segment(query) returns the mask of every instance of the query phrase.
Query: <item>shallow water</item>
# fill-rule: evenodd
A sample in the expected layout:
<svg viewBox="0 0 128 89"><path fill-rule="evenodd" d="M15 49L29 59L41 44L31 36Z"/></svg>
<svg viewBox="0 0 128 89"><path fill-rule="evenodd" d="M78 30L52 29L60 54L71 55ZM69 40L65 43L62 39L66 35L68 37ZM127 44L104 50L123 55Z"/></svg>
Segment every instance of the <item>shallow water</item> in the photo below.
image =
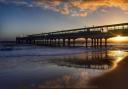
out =
<svg viewBox="0 0 128 89"><path fill-rule="evenodd" d="M128 66L128 62L127 60L128 56L127 49L123 49L119 47L120 48L114 49L104 50L94 50L96 51L89 49L87 52L85 48L84 50L86 51L81 50L82 48L70 51L70 48L65 49L61 48L57 50L56 48L48 48L48 52L55 50L59 52L60 49L63 50L62 54L57 56L57 54L53 56L50 54L46 56L42 55L34 55L34 52L33 55L26 56L27 50L30 52L35 50L36 51L38 50L37 54L42 52L43 53L44 48L29 48L25 49L25 53L20 56L12 56L10 55L13 51L13 55L15 54L17 55L16 50L10 51L11 50L5 51L1 51L0 55L4 55L0 57L0 89L32 89L53 88L72 88L101 89L121 89L120 87L116 88L112 86L113 82L115 82L114 77L118 82L118 78L114 74L118 73L118 76L122 76L120 80L121 82L121 80L125 82L127 78L127 68L124 67L127 66ZM73 52L72 54L68 55L64 53L67 51L72 52ZM80 53L74 53L73 51L77 51L75 50L79 50ZM124 65L119 63L124 62L125 61L125 66L123 66ZM23 47L22 51L18 51L19 53L24 51ZM125 70L126 74L122 74L120 73L124 73ZM122 89L124 89L128 88L124 85L125 88ZM119 84L118 84L118 86L123 86ZM106 79L110 79L108 80L106 82ZM66 55L62 55L63 53ZM110 87L106 86L110 85ZM20 50L22 49L17 49Z"/></svg>

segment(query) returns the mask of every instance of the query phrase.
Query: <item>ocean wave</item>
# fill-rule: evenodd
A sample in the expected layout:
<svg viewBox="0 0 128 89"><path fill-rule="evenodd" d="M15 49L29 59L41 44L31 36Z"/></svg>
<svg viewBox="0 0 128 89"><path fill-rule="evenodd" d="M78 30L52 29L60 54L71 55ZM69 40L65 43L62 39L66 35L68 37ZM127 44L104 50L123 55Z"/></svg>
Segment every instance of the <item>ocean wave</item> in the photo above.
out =
<svg viewBox="0 0 128 89"><path fill-rule="evenodd" d="M19 48L15 47L17 48L13 48L10 50L6 49L8 50L1 50L0 53L0 57L15 57L30 56L52 56L61 55L65 55L79 53L85 52L89 50L90 49L80 48L67 48L69 47L65 48L67 47L63 48L58 48L44 47L30 47L26 48L28 47L23 47Z"/></svg>
<svg viewBox="0 0 128 89"><path fill-rule="evenodd" d="M128 48L127 44L126 46L108 46L107 49L105 48L95 48L97 49L93 48L79 47L45 47L41 46L43 47L39 46L41 47L37 46L20 46L4 47L0 47L0 58L3 57L15 57L30 56L51 56L64 55L68 55L82 53L86 52L85 53L89 51L96 51L105 50L110 50L114 49L117 50L121 49L125 50L128 49Z"/></svg>

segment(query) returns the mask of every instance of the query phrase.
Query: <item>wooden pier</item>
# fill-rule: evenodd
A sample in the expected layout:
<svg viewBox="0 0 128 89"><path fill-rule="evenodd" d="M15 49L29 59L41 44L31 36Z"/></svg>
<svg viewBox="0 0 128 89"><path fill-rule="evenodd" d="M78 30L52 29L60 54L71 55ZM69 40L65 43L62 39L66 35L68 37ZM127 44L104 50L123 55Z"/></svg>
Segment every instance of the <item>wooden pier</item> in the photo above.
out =
<svg viewBox="0 0 128 89"><path fill-rule="evenodd" d="M24 37L16 37L16 42L19 44L31 44L35 45L50 46L75 46L76 44L76 39L80 38L84 38L85 40L85 47L104 47L103 46L107 47L107 45L108 41L107 41L109 38L117 36L117 35L128 36L128 23L123 23L119 24L115 24L99 26L95 26L82 28L67 30L59 31L44 33L28 35ZM91 46L90 45L91 43Z"/></svg>

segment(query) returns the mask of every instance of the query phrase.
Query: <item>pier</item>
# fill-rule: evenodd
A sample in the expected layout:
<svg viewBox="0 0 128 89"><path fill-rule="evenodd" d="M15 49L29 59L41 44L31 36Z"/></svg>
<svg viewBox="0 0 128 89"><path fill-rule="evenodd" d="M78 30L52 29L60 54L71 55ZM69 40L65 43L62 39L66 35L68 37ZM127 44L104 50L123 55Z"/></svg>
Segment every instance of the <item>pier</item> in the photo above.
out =
<svg viewBox="0 0 128 89"><path fill-rule="evenodd" d="M16 40L17 44L30 44L34 45L51 46L76 46L76 39L80 38L84 38L85 39L84 44L85 42L85 47L96 47L94 48L99 47L107 47L108 40L109 38L117 36L117 35L128 36L128 23L122 23L118 24L115 24L99 26L86 27L82 28L66 30L52 32L36 34L29 35L22 37L16 37Z"/></svg>

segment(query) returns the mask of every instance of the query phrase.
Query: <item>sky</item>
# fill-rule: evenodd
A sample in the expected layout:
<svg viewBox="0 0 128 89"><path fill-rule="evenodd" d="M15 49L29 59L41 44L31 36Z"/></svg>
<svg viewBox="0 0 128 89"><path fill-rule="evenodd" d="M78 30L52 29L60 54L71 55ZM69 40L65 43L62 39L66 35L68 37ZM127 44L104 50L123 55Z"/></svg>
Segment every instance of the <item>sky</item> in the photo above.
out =
<svg viewBox="0 0 128 89"><path fill-rule="evenodd" d="M23 36L31 34L36 34L46 32L50 32L54 31L65 30L90 26L95 25L95 26L100 25L111 24L120 23L124 23L128 22L128 0L0 0L0 40L10 39L14 39L17 36Z"/></svg>

